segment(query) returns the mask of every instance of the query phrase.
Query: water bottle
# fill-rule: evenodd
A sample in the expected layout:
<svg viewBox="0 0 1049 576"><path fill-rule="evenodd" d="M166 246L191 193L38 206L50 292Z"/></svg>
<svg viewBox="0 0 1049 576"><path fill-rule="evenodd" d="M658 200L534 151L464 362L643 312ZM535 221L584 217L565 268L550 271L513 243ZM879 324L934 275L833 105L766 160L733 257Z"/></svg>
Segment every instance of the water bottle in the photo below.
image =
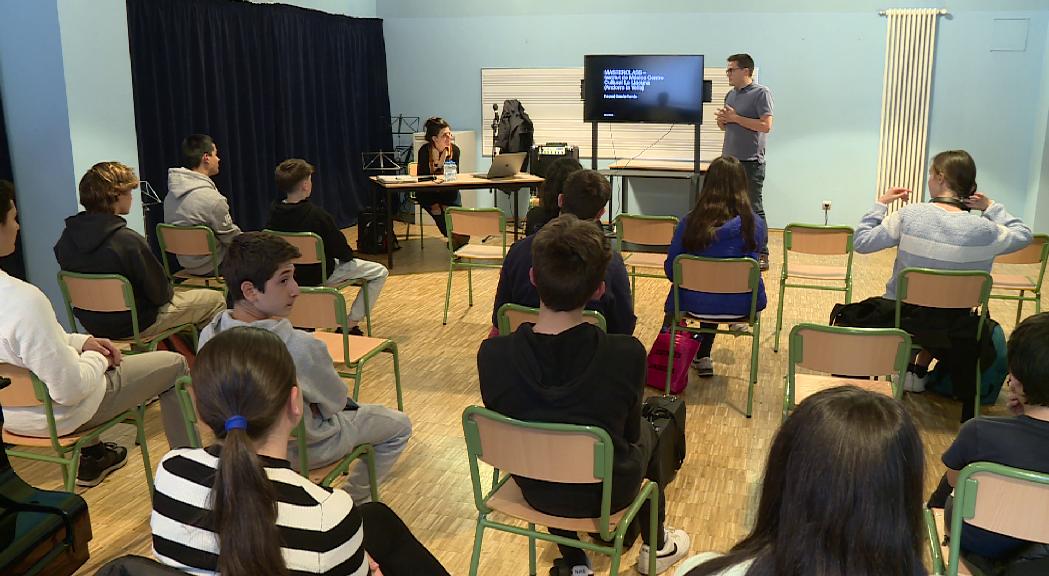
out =
<svg viewBox="0 0 1049 576"><path fill-rule="evenodd" d="M457 166L453 160L449 159L444 164L443 170L445 181L455 181L457 174Z"/></svg>

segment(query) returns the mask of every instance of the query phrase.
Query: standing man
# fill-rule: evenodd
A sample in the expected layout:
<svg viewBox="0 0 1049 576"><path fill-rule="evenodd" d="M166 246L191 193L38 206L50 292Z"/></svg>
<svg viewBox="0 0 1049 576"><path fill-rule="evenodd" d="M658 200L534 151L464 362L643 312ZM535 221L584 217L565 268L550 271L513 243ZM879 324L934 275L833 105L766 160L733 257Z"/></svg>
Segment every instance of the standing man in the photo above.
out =
<svg viewBox="0 0 1049 576"><path fill-rule="evenodd" d="M767 135L772 130L773 118L773 101L769 88L753 81L754 61L750 55L745 53L728 56L726 74L732 89L726 96L725 106L716 112L717 126L725 132L722 155L736 157L743 166L747 175L749 198L754 212L767 222L762 202L762 191L765 174L765 150ZM760 249L760 266L763 271L769 268L767 241Z"/></svg>

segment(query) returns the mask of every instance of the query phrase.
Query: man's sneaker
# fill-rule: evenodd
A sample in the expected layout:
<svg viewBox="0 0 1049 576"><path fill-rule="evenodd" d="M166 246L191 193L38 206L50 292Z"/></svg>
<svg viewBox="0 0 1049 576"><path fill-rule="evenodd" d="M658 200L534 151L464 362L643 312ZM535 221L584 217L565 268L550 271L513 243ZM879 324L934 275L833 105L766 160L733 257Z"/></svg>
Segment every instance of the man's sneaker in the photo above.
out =
<svg viewBox="0 0 1049 576"><path fill-rule="evenodd" d="M692 363L693 368L697 370L698 376L702 378L709 378L714 376L714 372L712 360L709 356L701 357L697 356Z"/></svg>
<svg viewBox="0 0 1049 576"><path fill-rule="evenodd" d="M921 393L925 391L927 379L927 376L920 376L912 371L907 371L904 379L903 386L905 391L915 393Z"/></svg>
<svg viewBox="0 0 1049 576"><path fill-rule="evenodd" d="M657 552L656 567L656 574L662 573L669 569L673 564L687 555L690 545L690 536L683 530L665 527L665 542L663 548ZM649 546L642 544L638 558L637 569L640 574L648 574L649 562Z"/></svg>
<svg viewBox="0 0 1049 576"><path fill-rule="evenodd" d="M549 576L593 576L594 572L590 566L585 564L569 567L563 558L556 558L549 572Z"/></svg>
<svg viewBox="0 0 1049 576"><path fill-rule="evenodd" d="M76 484L83 487L93 487L98 485L113 471L122 467L127 463L128 457L127 448L111 442L105 442L98 454L94 454L86 452L81 452Z"/></svg>
<svg viewBox="0 0 1049 576"><path fill-rule="evenodd" d="M750 324L743 322L738 322L732 323L729 326L730 331L740 334L744 334L749 333L750 329Z"/></svg>
<svg viewBox="0 0 1049 576"><path fill-rule="evenodd" d="M759 266L761 271L765 271L769 270L769 258L768 254L761 254L759 258Z"/></svg>

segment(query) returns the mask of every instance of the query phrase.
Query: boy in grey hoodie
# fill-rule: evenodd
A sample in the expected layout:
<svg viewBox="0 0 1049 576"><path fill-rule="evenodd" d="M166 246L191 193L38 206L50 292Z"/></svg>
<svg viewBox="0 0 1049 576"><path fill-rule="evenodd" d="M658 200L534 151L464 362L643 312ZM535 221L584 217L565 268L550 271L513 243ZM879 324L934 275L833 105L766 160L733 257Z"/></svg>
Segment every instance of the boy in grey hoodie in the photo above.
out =
<svg viewBox="0 0 1049 576"><path fill-rule="evenodd" d="M284 341L295 363L298 383L303 395L309 466L315 468L325 466L350 453L357 444L368 443L374 445L376 469L379 482L387 475L403 450L412 431L411 422L404 413L379 405L355 403L347 394L347 387L335 370L332 359L325 344L308 333L294 328L287 319L299 290L294 278L293 260L300 256L299 251L281 238L265 232L248 232L234 238L221 268L234 307L221 313L201 332L199 343L201 347L219 332L238 326L253 326L271 331ZM369 501L370 495L366 469L358 464L344 487L358 504ZM297 443L289 441L289 458L294 461L298 459Z"/></svg>
<svg viewBox="0 0 1049 576"><path fill-rule="evenodd" d="M212 229L218 241L217 248L221 262L232 239L242 231L233 223L226 198L220 194L211 177L218 174L220 161L216 146L209 135L196 134L186 137L181 144L183 166L168 169L168 193L164 200L164 219L166 223L183 226L203 225ZM209 256L178 256L179 263L187 272L197 275L209 275L212 271Z"/></svg>

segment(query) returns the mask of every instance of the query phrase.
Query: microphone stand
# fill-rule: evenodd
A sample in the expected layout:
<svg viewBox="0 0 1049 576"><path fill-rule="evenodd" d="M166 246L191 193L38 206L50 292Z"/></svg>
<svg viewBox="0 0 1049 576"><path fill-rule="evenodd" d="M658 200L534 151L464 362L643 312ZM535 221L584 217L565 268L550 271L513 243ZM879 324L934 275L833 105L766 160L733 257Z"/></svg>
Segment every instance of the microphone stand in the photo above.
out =
<svg viewBox="0 0 1049 576"><path fill-rule="evenodd" d="M493 103L492 107L494 112L493 120L491 125L492 131L492 154L493 160L497 153L497 141L498 143L497 133L499 121L499 109L498 104Z"/></svg>

